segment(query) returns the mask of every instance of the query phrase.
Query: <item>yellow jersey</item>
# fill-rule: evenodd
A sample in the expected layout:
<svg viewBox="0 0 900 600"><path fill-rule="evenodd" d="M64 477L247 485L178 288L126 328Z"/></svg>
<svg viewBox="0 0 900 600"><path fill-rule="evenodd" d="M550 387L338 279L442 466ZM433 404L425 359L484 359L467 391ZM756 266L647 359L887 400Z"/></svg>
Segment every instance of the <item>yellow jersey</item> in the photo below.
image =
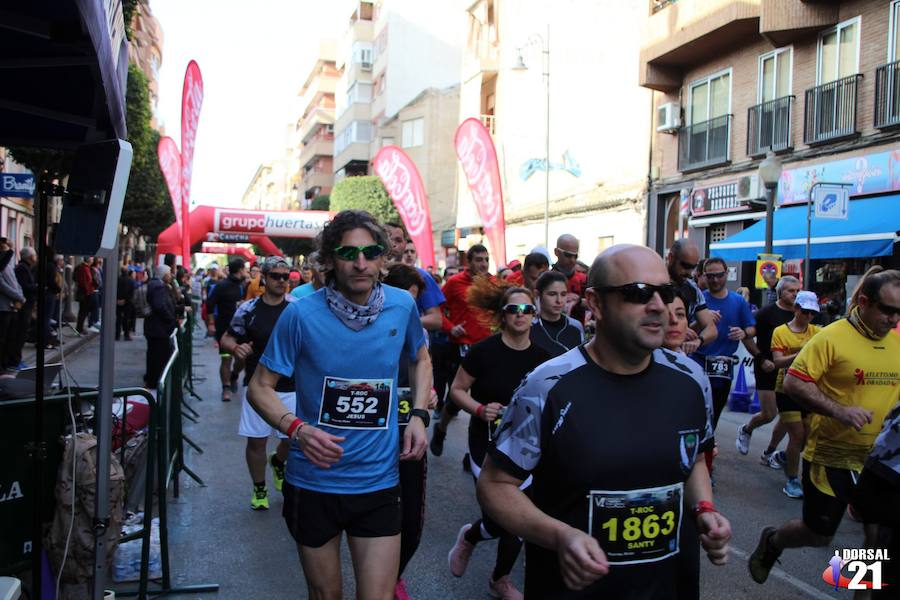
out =
<svg viewBox="0 0 900 600"><path fill-rule="evenodd" d="M886 415L900 397L900 336L892 331L882 340L871 340L860 333L844 318L824 328L805 345L787 372L807 382L814 382L824 394L839 404L865 408L873 413L872 421L859 431L833 418L817 413L812 415L809 434L803 455L807 461L830 467L860 471L882 427Z"/></svg>
<svg viewBox="0 0 900 600"><path fill-rule="evenodd" d="M771 344L771 350L780 352L784 355L791 355L800 351L813 336L821 330L821 327L810 324L804 332L797 333L790 329L788 324L783 324L774 329ZM775 388L775 392L783 392L783 380L787 368L783 368L778 371Z"/></svg>

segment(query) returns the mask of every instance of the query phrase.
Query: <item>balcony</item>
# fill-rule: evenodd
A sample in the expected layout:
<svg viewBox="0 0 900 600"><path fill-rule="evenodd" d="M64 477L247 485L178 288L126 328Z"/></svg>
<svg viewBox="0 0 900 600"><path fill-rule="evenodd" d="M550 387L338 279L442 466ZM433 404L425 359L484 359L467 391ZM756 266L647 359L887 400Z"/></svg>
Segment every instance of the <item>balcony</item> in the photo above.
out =
<svg viewBox="0 0 900 600"><path fill-rule="evenodd" d="M875 107L875 127L883 129L900 125L900 61L899 61L877 67L876 74Z"/></svg>
<svg viewBox="0 0 900 600"><path fill-rule="evenodd" d="M311 170L303 176L303 190L305 192L317 187L320 191L323 189L330 189L333 185L334 178L333 173L329 173L313 170Z"/></svg>
<svg viewBox="0 0 900 600"><path fill-rule="evenodd" d="M495 128L496 124L496 119L495 115L481 115L480 119L482 123L489 132L491 136L494 136L496 132Z"/></svg>
<svg viewBox="0 0 900 600"><path fill-rule="evenodd" d="M810 146L852 136L858 134L856 126L857 112L858 81L862 78L862 74L856 74L808 89L805 94L804 142Z"/></svg>
<svg viewBox="0 0 900 600"><path fill-rule="evenodd" d="M793 146L791 133L792 123L792 110L795 96L785 96L750 107L748 111L747 156L763 156L770 150L776 153L791 150Z"/></svg>
<svg viewBox="0 0 900 600"><path fill-rule="evenodd" d="M703 169L726 164L730 162L730 148L731 126L733 115L729 114L681 128L678 133L679 141L679 171L684 172Z"/></svg>
<svg viewBox="0 0 900 600"><path fill-rule="evenodd" d="M315 134L317 129L323 126L333 125L335 121L333 108L317 108L307 114L299 129L298 133L302 142L306 143L311 135Z"/></svg>
<svg viewBox="0 0 900 600"><path fill-rule="evenodd" d="M298 162L302 166L306 165L315 158L321 156L333 156L333 136L327 135L314 138L304 146L299 156Z"/></svg>

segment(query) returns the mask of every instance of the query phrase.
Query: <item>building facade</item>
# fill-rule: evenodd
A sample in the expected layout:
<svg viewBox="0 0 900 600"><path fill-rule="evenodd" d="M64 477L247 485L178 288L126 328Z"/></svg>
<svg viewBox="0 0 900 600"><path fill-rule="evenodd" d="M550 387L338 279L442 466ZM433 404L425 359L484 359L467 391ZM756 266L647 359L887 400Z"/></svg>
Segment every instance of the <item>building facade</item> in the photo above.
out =
<svg viewBox="0 0 900 600"><path fill-rule="evenodd" d="M160 129L160 122L158 110L159 92L159 70L162 64L162 54L164 38L162 28L159 22L153 14L147 0L140 0L135 10L131 26L132 34L129 43L129 61L138 66L147 78L152 115L151 120L151 126L156 129Z"/></svg>
<svg viewBox="0 0 900 600"><path fill-rule="evenodd" d="M858 228L869 207L864 200L900 190L900 84L897 28L900 2L880 0L817 2L794 0L655 0L644 3L644 24L640 62L640 84L654 92L654 131L651 154L651 187L648 197L648 244L662 252L678 237L690 236L708 254L725 254L734 244L728 240L765 217L765 189L757 168L768 152L775 152L784 166L775 197L775 237L794 237L784 253L787 269L800 275L802 264L795 251L805 231L779 231L794 213L782 210L794 204L805 205L814 184L841 183L850 189L850 224ZM812 269L816 280L804 283L826 297L843 297L845 285L874 260L874 256L835 257L823 248L816 257L817 240L813 231ZM731 261L730 284L753 286L756 264L745 260ZM861 234L849 231L842 238L852 245ZM897 259L887 256L876 260L891 262Z"/></svg>
<svg viewBox="0 0 900 600"><path fill-rule="evenodd" d="M557 236L567 232L581 239L581 254L588 260L613 243L642 242L644 222L642 202L646 183L649 136L650 93L639 87L636 73L639 44L634 34L644 15L634 2L594 2L570 0L563 10L547 11L545 3L534 0L478 0L467 9L466 46L462 64L459 121L479 117L493 135L500 169L506 218L507 260L524 257L536 246L554 247ZM458 225L461 249L482 240L480 222L465 177L458 171ZM545 240L545 208L549 216Z"/></svg>
<svg viewBox="0 0 900 600"><path fill-rule="evenodd" d="M20 250L26 246L34 247L33 223L34 219L33 200L36 182L34 176L25 168L14 161L5 148L0 147L0 237L6 237L17 258Z"/></svg>
<svg viewBox="0 0 900 600"><path fill-rule="evenodd" d="M259 166L242 197L241 206L246 209L267 210L288 210L295 207L291 186L291 179L286 160L276 160L264 163Z"/></svg>
<svg viewBox="0 0 900 600"><path fill-rule="evenodd" d="M335 60L337 50L335 40L323 40L320 44L319 56L299 92L301 114L295 125L294 146L299 150L295 163L298 167L292 183L297 185L297 198L300 208L308 208L310 201L317 196L329 194L334 182L333 166L335 109L335 92L340 73L336 67Z"/></svg>

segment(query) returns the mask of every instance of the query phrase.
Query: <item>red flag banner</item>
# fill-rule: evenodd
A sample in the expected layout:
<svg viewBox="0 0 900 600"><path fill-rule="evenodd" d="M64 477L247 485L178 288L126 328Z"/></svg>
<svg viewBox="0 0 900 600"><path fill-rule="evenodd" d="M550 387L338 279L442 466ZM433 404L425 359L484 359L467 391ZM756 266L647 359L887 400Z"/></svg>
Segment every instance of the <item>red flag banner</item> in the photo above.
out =
<svg viewBox="0 0 900 600"><path fill-rule="evenodd" d="M378 153L373 161L374 170L382 182L399 213L405 227L413 242L423 267L435 266L432 224L427 197L422 179L414 163L403 150L395 146L384 146Z"/></svg>
<svg viewBox="0 0 900 600"><path fill-rule="evenodd" d="M183 231L182 240L183 263L187 269L190 265L189 222L189 210L192 169L196 135L203 98L203 83L199 67L196 62L192 60L188 64L185 74L183 87L181 141L181 182L182 224Z"/></svg>
<svg viewBox="0 0 900 600"><path fill-rule="evenodd" d="M506 265L505 221L502 194L501 182L496 151L490 134L479 119L469 118L461 123L455 134L455 147L458 158L466 177L482 222L483 230L489 241L496 265Z"/></svg>
<svg viewBox="0 0 900 600"><path fill-rule="evenodd" d="M181 157L175 141L170 137L167 136L160 139L158 146L158 157L160 168L166 183L172 201L177 224L182 225L181 182Z"/></svg>

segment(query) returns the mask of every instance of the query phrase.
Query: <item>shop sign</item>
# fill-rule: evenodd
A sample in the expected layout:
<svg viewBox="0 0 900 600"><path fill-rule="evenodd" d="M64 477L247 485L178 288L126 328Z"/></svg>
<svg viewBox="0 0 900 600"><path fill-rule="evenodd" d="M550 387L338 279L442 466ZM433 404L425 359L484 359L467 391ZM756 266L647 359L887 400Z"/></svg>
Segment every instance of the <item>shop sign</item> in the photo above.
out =
<svg viewBox="0 0 900 600"><path fill-rule="evenodd" d="M691 211L693 215L739 211L744 209L746 204L738 199L738 184L735 180L704 188L698 188L693 191L691 201Z"/></svg>
<svg viewBox="0 0 900 600"><path fill-rule="evenodd" d="M757 256L755 276L755 285L756 289L765 289L769 287L763 276L766 275L773 275L776 280L781 277L782 269L782 255L778 254L764 254L762 253Z"/></svg>
<svg viewBox="0 0 900 600"><path fill-rule="evenodd" d="M5 173L0 173L0 196L29 198L33 197L35 188L35 179L33 174Z"/></svg>
<svg viewBox="0 0 900 600"><path fill-rule="evenodd" d="M817 183L831 183L850 184L849 192L851 197L895 191L900 191L900 147L892 150L836 161L787 170L783 172L778 188L777 205L804 203L808 201L810 188Z"/></svg>

